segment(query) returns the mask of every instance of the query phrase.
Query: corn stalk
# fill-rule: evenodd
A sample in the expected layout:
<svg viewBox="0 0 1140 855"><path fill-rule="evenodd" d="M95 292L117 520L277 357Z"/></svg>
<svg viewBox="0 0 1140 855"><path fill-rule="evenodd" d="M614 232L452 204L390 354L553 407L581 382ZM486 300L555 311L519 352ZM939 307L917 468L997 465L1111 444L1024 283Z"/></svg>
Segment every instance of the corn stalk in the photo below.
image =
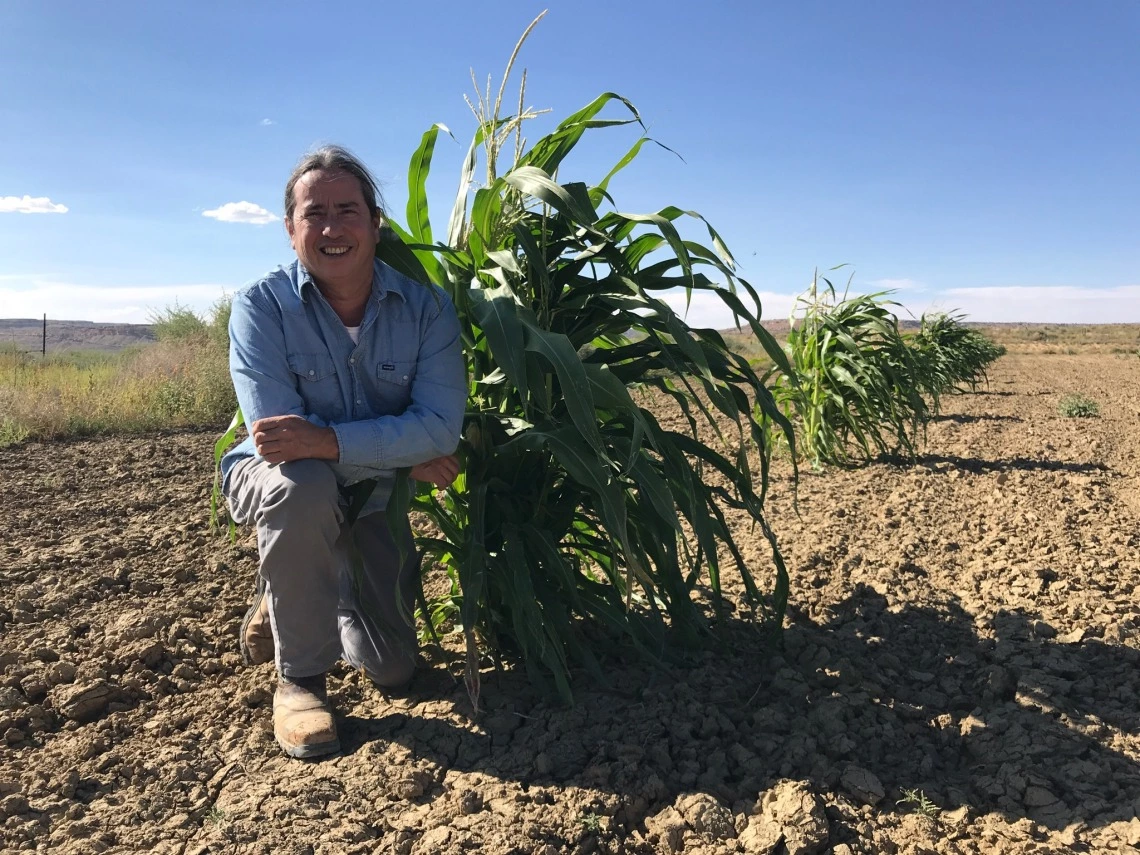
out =
<svg viewBox="0 0 1140 855"><path fill-rule="evenodd" d="M604 93L529 146L522 141L521 124L537 113L522 106L512 116L500 116L501 94L491 103L490 87L474 106L478 125L460 171L459 187L444 242L433 237L425 187L442 125L429 128L411 159L406 226L392 221L377 255L409 276L445 288L459 315L471 388L461 450L464 472L447 492L392 497L430 516L439 534L417 538L420 549L447 568L452 590L427 606L429 627L454 619L468 642L468 687L477 703L479 646L521 658L530 672L569 698L571 667L582 666L601 677L597 648L621 639L652 656L666 650L670 639L693 644L708 627L692 596L695 585L706 584L718 609L722 606L723 571L735 566L748 601L772 627L778 627L788 598L788 576L764 512L771 428L794 444L791 426L758 375L714 330L689 328L662 297L679 289L715 294L754 333L774 362L790 371L785 354L759 322L760 303L716 231L697 213L670 206L648 213L625 213L614 204L609 183L652 140L640 134L625 155L596 183L562 180L568 157L589 130L645 128L634 105L615 93ZM761 584L740 550L726 514L729 509L744 510L771 545L774 568ZM686 428L666 427L629 390L650 388L677 402ZM510 168L498 175L504 146L512 134L517 146ZM707 236L707 245L681 235L684 222L697 224ZM701 423L718 439L710 447L698 437ZM486 181L474 182L481 150Z"/></svg>
<svg viewBox="0 0 1140 855"><path fill-rule="evenodd" d="M816 276L807 292L799 298L790 322L787 349L793 373L776 364L766 373L783 413L798 420L801 452L815 468L827 463L848 464L886 453L900 453L913 458L916 442L930 412L921 392L920 364L908 347L886 293L840 297L829 279Z"/></svg>

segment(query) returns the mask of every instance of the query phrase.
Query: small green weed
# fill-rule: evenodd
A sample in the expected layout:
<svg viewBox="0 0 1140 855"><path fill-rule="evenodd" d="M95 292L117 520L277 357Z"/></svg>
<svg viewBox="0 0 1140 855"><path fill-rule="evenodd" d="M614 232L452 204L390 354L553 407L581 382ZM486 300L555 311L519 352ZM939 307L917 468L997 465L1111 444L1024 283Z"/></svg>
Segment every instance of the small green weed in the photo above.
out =
<svg viewBox="0 0 1140 855"><path fill-rule="evenodd" d="M903 798L897 801L896 805L909 807L913 813L934 819L942 809L924 795L924 791L917 789L902 789Z"/></svg>
<svg viewBox="0 0 1140 855"><path fill-rule="evenodd" d="M0 448L21 443L29 437L30 433L22 424L7 418L4 418L0 420Z"/></svg>
<svg viewBox="0 0 1140 855"><path fill-rule="evenodd" d="M1099 405L1094 401L1080 394L1073 394L1067 396L1060 401L1058 408L1061 415L1068 418L1082 418L1095 417L1099 415Z"/></svg>
<svg viewBox="0 0 1140 855"><path fill-rule="evenodd" d="M65 482L61 476L55 473L51 473L40 478L38 482L41 487L45 489L57 491L63 489Z"/></svg>
<svg viewBox="0 0 1140 855"><path fill-rule="evenodd" d="M602 818L599 814L592 812L586 812L579 818L579 822L585 832L592 833L596 833L602 831Z"/></svg>

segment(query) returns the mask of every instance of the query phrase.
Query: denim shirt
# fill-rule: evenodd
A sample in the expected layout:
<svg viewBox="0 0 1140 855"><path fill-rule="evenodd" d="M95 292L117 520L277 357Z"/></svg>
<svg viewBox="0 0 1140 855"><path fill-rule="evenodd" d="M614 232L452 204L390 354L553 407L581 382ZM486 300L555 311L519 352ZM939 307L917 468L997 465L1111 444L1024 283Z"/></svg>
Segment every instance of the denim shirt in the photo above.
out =
<svg viewBox="0 0 1140 855"><path fill-rule="evenodd" d="M295 414L335 431L341 456L331 465L342 486L375 477L379 482L362 513L371 513L385 508L398 470L455 451L459 440L468 392L455 308L443 290L412 281L376 259L371 292L356 344L299 260L244 287L233 299L230 321L230 372L246 425L269 416ZM251 436L227 453L221 463L224 484L235 462L256 455Z"/></svg>

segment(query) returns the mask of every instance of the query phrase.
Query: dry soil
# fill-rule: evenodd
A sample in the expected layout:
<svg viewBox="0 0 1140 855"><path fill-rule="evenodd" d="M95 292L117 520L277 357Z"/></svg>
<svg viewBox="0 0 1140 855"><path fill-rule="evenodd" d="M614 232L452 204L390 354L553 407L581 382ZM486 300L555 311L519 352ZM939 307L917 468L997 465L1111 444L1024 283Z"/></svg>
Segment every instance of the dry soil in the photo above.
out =
<svg viewBox="0 0 1140 855"><path fill-rule="evenodd" d="M793 596L781 648L773 648L737 608L718 630L722 643L664 668L615 654L605 687L578 680L572 708L537 694L520 672L486 670L481 715L474 716L449 648L429 653L406 694L387 697L343 668L329 680L345 748L321 763L288 760L271 735L272 666L244 667L237 652L237 633L256 567L256 549L244 533L235 546L209 536L206 526L212 433L26 445L0 452L0 849L61 852L483 853L927 853L1134 852L1140 844L1140 614L1136 587L1140 577L1140 361L1133 354L1009 355L995 366L988 389L948 400L917 464L883 461L857 470L802 474L796 513L788 465L777 465L768 510L793 575ZM1099 418L1062 418L1059 399L1077 390L1100 403ZM767 550L741 520L739 534L760 576L768 572Z"/></svg>

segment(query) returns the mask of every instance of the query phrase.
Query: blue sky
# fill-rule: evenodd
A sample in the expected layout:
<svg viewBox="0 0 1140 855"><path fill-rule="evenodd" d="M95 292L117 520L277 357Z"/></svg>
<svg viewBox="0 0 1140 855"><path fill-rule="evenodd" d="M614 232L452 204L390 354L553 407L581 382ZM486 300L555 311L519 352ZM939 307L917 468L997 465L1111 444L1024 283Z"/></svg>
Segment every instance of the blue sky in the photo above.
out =
<svg viewBox="0 0 1140 855"><path fill-rule="evenodd" d="M442 231L473 122L462 95L472 92L470 73L498 78L518 35L537 12L550 9L523 49L518 65L528 70L527 104L552 113L531 125L531 139L603 91L614 90L635 102L654 136L684 158L650 148L610 186L621 210L645 212L670 204L700 211L719 229L741 264L741 274L764 294L764 317L787 317L794 295L820 270L845 262L857 290L892 288L907 310L958 309L977 321L1140 321L1140 5L1133 0L962 2L657 2L649 5L606 2L357 3L227 2L172 3L4 0L0 87L0 316L137 322L174 301L200 309L293 256L280 223L282 186L294 162L315 143L338 142L356 151L380 178L395 218L404 222L406 162L432 122L448 124L460 142L440 141L430 188L437 231ZM597 182L636 137L634 131L606 130L587 140L563 170L562 179ZM224 219L241 201L274 217L268 225ZM691 323L725 325L709 304L695 303Z"/></svg>

